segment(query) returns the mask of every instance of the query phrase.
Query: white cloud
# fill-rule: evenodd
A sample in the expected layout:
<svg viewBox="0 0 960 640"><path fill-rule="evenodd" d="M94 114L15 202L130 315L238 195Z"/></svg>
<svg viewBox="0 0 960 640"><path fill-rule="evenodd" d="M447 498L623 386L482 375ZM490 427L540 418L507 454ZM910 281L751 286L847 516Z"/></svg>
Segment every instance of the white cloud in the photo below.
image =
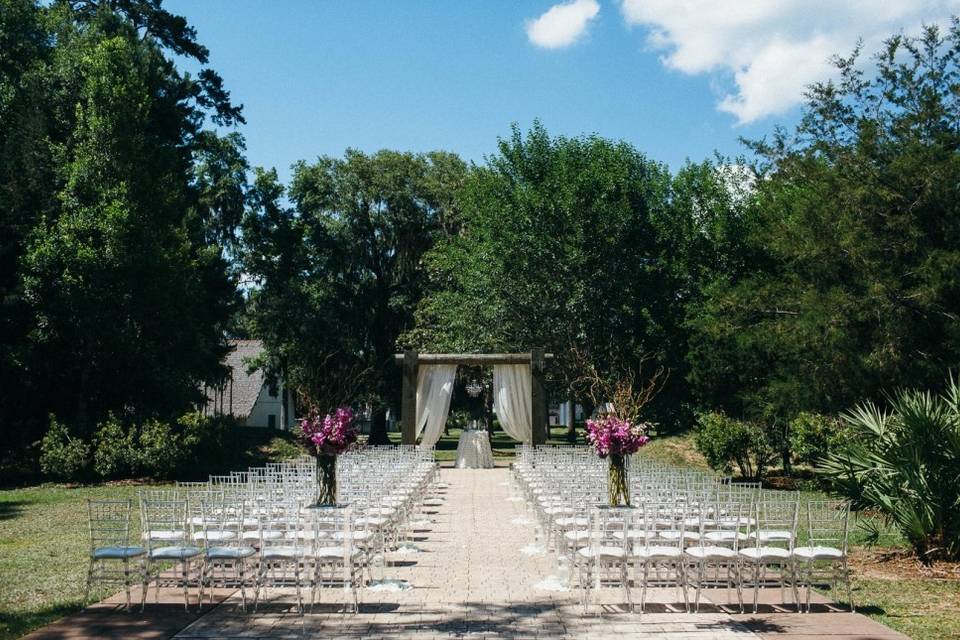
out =
<svg viewBox="0 0 960 640"><path fill-rule="evenodd" d="M535 45L543 48L554 49L569 46L581 38L586 32L589 22L598 15L600 8L598 0L573 0L565 3L557 4L535 19L527 21L525 27L528 38Z"/></svg>
<svg viewBox="0 0 960 640"><path fill-rule="evenodd" d="M688 74L709 73L732 77L734 86L719 99L718 108L737 117L740 123L749 123L765 116L782 113L801 101L805 87L815 81L828 79L834 71L828 60L835 54L848 55L859 39L863 38L866 54L877 50L883 39L898 32L915 33L922 24L947 24L951 14L960 12L960 0L755 0L622 0L621 10L627 25L646 27L648 45L663 52L662 62L669 68Z"/></svg>

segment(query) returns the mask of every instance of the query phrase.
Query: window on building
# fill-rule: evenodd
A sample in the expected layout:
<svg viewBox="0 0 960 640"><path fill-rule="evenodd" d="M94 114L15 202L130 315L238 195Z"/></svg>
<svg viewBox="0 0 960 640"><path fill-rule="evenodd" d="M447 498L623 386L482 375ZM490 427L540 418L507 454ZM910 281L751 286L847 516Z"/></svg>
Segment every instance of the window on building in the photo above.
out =
<svg viewBox="0 0 960 640"><path fill-rule="evenodd" d="M276 427L277 418L276 414L268 414L268 427L271 429L275 429Z"/></svg>
<svg viewBox="0 0 960 640"><path fill-rule="evenodd" d="M278 385L274 383L269 384L268 392L271 398L272 397L277 397L279 392L278 391Z"/></svg>

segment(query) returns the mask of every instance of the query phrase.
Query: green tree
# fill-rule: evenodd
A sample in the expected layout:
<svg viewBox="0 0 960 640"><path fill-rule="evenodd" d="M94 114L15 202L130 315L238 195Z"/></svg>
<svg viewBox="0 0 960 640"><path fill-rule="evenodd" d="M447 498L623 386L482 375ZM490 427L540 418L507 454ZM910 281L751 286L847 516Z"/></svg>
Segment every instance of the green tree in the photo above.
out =
<svg viewBox="0 0 960 640"><path fill-rule="evenodd" d="M937 388L942 370L960 361L960 191L960 133L955 125L960 117L958 69L960 34L956 20L946 34L931 26L917 39L895 36L877 56L875 73L867 74L857 62L858 53L836 61L841 79L812 86L803 119L793 136L779 130L772 140L751 143L759 158L752 224L748 231L748 267L719 273L706 285L704 299L691 306L690 322L694 335L689 357L694 380L704 403L781 425L802 410L831 414L865 398L879 399L881 388L902 385Z"/></svg>
<svg viewBox="0 0 960 640"><path fill-rule="evenodd" d="M255 281L250 296L251 331L265 340L268 363L301 392L303 401L324 411L344 402L368 402L373 409L372 442L386 442L385 409L398 406L400 375L393 361L399 335L412 326L413 311L423 292L424 276L420 259L441 234L455 232L460 220L454 195L468 167L454 155L440 152L417 154L383 151L370 155L349 149L343 158L320 157L314 164L297 163L289 193L293 208L282 205L283 190L274 173L260 173L253 189L253 204L244 225L244 269Z"/></svg>
<svg viewBox="0 0 960 640"><path fill-rule="evenodd" d="M682 284L669 266L670 241L660 227L670 222L670 176L665 167L649 160L628 144L594 137L575 138L551 137L538 122L525 136L516 126L509 138L500 141L499 152L471 174L462 194L462 231L442 239L426 259L432 287L417 309L417 327L403 338L406 343L423 349L473 352L526 350L542 346L558 356L551 368L556 392L566 395L582 374L584 361L607 373L639 368L643 362L650 372L660 366L671 368L682 361L682 352L675 339L683 317L682 299L674 293Z"/></svg>
<svg viewBox="0 0 960 640"><path fill-rule="evenodd" d="M217 73L205 67L194 77L178 72L171 56L182 55L205 65L208 54L184 19L167 12L154 0L33 2L22 0L2 0L0 7L0 147L0 223L2 227L3 377L22 381L11 389L28 388L33 407L14 407L5 391L1 417L29 442L39 434L29 426L50 411L84 437L112 411L128 419L178 415L199 398L198 386L222 377L220 361L225 351L224 328L233 310L235 294L221 243L232 232L209 238L194 220L211 207L203 198L212 190L195 180L194 164L213 136L203 129L206 120L225 127L242 122L239 107L232 104Z"/></svg>

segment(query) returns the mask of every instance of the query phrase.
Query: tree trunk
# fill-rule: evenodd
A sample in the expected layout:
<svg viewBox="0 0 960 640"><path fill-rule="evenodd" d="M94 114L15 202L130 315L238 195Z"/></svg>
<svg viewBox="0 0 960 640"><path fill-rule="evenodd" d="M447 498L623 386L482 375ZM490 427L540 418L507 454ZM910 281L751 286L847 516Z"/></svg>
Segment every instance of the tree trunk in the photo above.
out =
<svg viewBox="0 0 960 640"><path fill-rule="evenodd" d="M575 443L577 439L575 417L575 411L576 403L572 398L567 401L566 424L567 430L566 439L570 444Z"/></svg>
<svg viewBox="0 0 960 640"><path fill-rule="evenodd" d="M372 416L370 433L368 443L372 445L386 445L390 443L387 431L386 414L386 408L381 407L374 410Z"/></svg>

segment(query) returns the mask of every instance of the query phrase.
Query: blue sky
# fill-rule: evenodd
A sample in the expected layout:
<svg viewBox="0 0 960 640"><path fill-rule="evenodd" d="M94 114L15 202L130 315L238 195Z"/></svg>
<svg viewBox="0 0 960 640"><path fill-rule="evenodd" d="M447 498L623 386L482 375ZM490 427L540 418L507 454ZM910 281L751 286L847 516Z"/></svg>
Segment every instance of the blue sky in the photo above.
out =
<svg viewBox="0 0 960 640"><path fill-rule="evenodd" d="M686 0L681 11L669 0L574 0L564 3L545 1L476 0L323 2L304 0L261 2L227 0L167 0L166 8L187 18L211 52L210 65L222 75L235 101L244 104L248 155L253 165L275 167L285 179L293 161L340 154L349 146L370 152L383 148L417 151L446 149L478 162L496 150L496 137L508 135L512 121L526 128L538 117L552 134L576 135L593 133L624 140L675 170L687 157L699 162L717 150L728 155L744 151L737 138L768 135L775 125L796 123L802 80L827 76L826 56L851 48L859 35L871 43L898 28L909 28L919 20L943 19L957 2L903 1L912 10L880 16L864 2L861 14L832 16L850 22L826 29L814 19L796 20L822 1L790 0L771 12L770 1L737 0L736 7L715 8L717 1ZM790 29L770 29L781 23Z"/></svg>

